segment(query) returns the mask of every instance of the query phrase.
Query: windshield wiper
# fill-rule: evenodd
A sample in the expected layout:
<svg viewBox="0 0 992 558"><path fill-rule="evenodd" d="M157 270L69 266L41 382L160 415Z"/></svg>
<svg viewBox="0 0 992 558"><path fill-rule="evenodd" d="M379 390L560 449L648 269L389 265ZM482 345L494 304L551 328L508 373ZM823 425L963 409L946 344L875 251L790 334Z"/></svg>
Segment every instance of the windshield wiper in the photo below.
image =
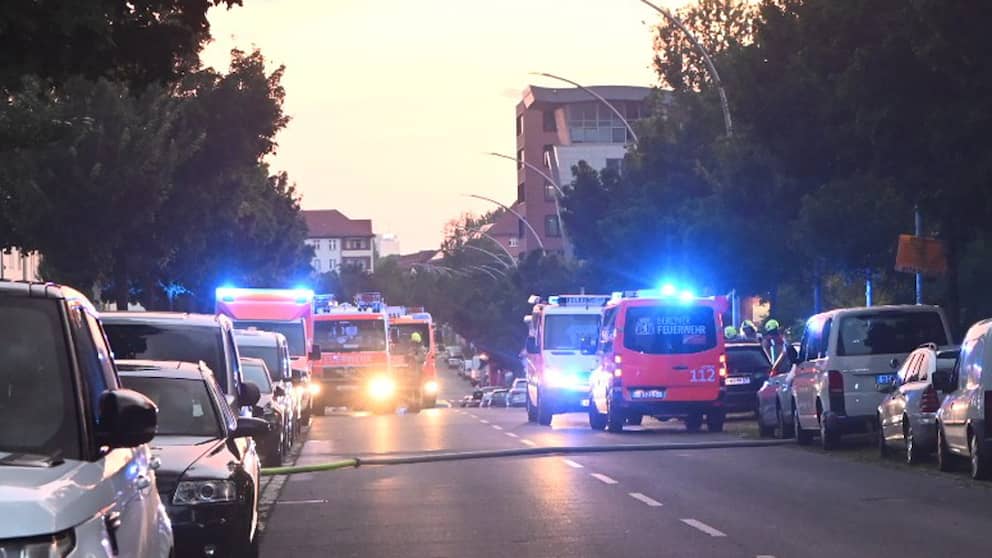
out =
<svg viewBox="0 0 992 558"><path fill-rule="evenodd" d="M64 463L64 459L61 451L58 450L49 455L26 453L10 453L6 456L0 459L0 466L14 466L23 467L50 468Z"/></svg>

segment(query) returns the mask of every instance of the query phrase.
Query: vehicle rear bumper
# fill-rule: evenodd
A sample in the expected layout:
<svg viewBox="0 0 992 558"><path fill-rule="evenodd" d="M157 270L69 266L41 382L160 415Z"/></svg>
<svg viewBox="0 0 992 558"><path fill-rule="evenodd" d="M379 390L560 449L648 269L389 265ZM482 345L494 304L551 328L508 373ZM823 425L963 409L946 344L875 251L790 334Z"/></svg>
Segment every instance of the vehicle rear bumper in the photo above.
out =
<svg viewBox="0 0 992 558"><path fill-rule="evenodd" d="M827 428L839 434L858 433L868 432L872 430L876 427L876 417L872 415L847 416L828 411L822 416Z"/></svg>
<svg viewBox="0 0 992 558"><path fill-rule="evenodd" d="M176 506L167 506L167 510L173 525L175 548L175 557L195 557L208 556L210 546L214 549L214 556L238 556L243 549L248 531L247 519L235 505L230 504L182 507Z"/></svg>
<svg viewBox="0 0 992 558"><path fill-rule="evenodd" d="M728 391L725 395L723 400L724 406L727 412L751 412L757 410L757 398L756 391L738 391L730 392Z"/></svg>
<svg viewBox="0 0 992 558"><path fill-rule="evenodd" d="M624 398L618 392L614 392L612 404L617 405L619 409L627 413L646 415L662 418L678 418L692 415L712 413L716 411L725 413L725 392L721 391L719 396L716 400L702 401L655 400L638 401Z"/></svg>

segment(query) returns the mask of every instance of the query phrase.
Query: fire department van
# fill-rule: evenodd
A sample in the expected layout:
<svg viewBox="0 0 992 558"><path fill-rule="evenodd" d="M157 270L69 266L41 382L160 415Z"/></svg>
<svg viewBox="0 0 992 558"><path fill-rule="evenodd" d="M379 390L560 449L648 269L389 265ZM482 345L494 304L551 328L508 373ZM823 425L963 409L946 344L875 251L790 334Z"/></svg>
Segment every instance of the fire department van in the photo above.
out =
<svg viewBox="0 0 992 558"><path fill-rule="evenodd" d="M589 412L590 425L593 429L620 432L625 424L639 424L644 414L663 420L675 418L683 420L688 430L697 431L705 421L710 432L722 432L725 416L723 403L727 370L721 315L728 310L726 297L695 297L689 292L677 292L674 288L666 287L658 290L616 293L604 308L598 348L599 365L593 374Z"/></svg>
<svg viewBox="0 0 992 558"><path fill-rule="evenodd" d="M528 421L550 426L554 414L588 411L589 405L590 375L598 361L593 349L598 335L602 307L611 298L607 295L561 295L549 297L545 302L535 295L528 300L534 306L531 314L524 318L530 329L526 344L527 362L527 409Z"/></svg>

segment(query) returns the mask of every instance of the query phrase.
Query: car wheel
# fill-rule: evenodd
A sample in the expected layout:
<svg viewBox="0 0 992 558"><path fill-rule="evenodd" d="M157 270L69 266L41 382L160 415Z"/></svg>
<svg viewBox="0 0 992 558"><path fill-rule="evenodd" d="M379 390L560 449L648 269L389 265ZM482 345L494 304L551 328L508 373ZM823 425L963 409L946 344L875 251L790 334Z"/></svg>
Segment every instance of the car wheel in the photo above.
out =
<svg viewBox="0 0 992 558"><path fill-rule="evenodd" d="M616 408L608 398L607 403L607 413L606 417L607 423L606 428L608 432L618 433L623 431L623 427L626 421L626 417L620 410Z"/></svg>
<svg viewBox="0 0 992 558"><path fill-rule="evenodd" d="M594 430L603 431L607 425L607 417L605 414L599 413L594 403L590 402L590 407L588 412L590 427Z"/></svg>
<svg viewBox="0 0 992 558"><path fill-rule="evenodd" d="M687 416L684 420L686 429L689 432L698 432L701 428L703 421L703 415L698 413Z"/></svg>
<svg viewBox="0 0 992 558"><path fill-rule="evenodd" d="M552 421L553 415L550 408L550 405L545 402L545 399L539 390L538 394L537 411L537 421L539 425L546 426L550 426Z"/></svg>
<svg viewBox="0 0 992 558"><path fill-rule="evenodd" d="M890 451L887 444L882 424L882 419L879 415L876 419L876 443L880 458L886 459L885 458L889 457Z"/></svg>
<svg viewBox="0 0 992 558"><path fill-rule="evenodd" d="M725 420L725 413L721 410L715 410L706 414L706 423L708 432L716 433L723 432Z"/></svg>
<svg viewBox="0 0 992 558"><path fill-rule="evenodd" d="M776 433L775 429L775 425L766 425L763 420L763 415L761 411L761 406L759 401L758 411L756 413L756 421L758 426L759 432L759 437L766 438L773 437Z"/></svg>
<svg viewBox="0 0 992 558"><path fill-rule="evenodd" d="M955 466L955 456L951 454L941 425L938 422L937 429L937 451L938 469L943 472L950 472L954 470Z"/></svg>
<svg viewBox="0 0 992 558"><path fill-rule="evenodd" d="M903 430L905 445L905 457L907 465L917 465L923 460L924 454L920 447L916 442L912 428L907 418L904 418L903 426Z"/></svg>
<svg viewBox="0 0 992 558"><path fill-rule="evenodd" d="M632 414L627 416L626 424L634 426L641 426L643 422L643 415L637 414Z"/></svg>
<svg viewBox="0 0 992 558"><path fill-rule="evenodd" d="M984 454L984 449L978 437L973 432L969 436L969 445L971 468L971 477L976 480L987 480L990 476L990 465L989 461Z"/></svg>
<svg viewBox="0 0 992 558"><path fill-rule="evenodd" d="M532 403L528 392L526 401L527 417L528 422L533 423L537 422L538 416L536 407Z"/></svg>
<svg viewBox="0 0 992 558"><path fill-rule="evenodd" d="M793 425L791 420L787 421L780 406L776 404L776 416L775 437L779 439L790 439L793 435Z"/></svg>
<svg viewBox="0 0 992 558"><path fill-rule="evenodd" d="M803 429L800 423L798 412L794 410L793 413L793 420L794 428L797 444L801 446L809 446L812 442L813 436L812 432Z"/></svg>
<svg viewBox="0 0 992 558"><path fill-rule="evenodd" d="M821 415L820 420L820 437L822 450L829 451L836 449L839 441L839 436L833 428L831 428Z"/></svg>

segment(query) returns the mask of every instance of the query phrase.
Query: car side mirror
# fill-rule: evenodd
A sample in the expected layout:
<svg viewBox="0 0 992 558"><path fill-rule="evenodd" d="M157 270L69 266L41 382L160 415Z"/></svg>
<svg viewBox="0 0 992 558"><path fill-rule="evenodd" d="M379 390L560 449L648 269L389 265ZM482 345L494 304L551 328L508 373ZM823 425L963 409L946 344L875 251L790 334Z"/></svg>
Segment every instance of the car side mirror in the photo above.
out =
<svg viewBox="0 0 992 558"><path fill-rule="evenodd" d="M243 406L255 406L262 396L258 385L253 382L244 382L241 384L240 405Z"/></svg>
<svg viewBox="0 0 992 558"><path fill-rule="evenodd" d="M286 393L285 389L281 386L275 386L273 393L274 397L279 398L283 397L287 394Z"/></svg>
<svg viewBox="0 0 992 558"><path fill-rule="evenodd" d="M157 428L157 408L151 400L136 391L125 389L117 389L104 392L99 399L99 418L96 430L96 434L99 445L111 448L128 448L147 443L154 438Z"/></svg>
<svg viewBox="0 0 992 558"><path fill-rule="evenodd" d="M232 438L251 437L258 437L266 435L270 432L270 426L268 422L262 419L247 417L241 417L237 419L237 426L235 430L232 434Z"/></svg>
<svg viewBox="0 0 992 558"><path fill-rule="evenodd" d="M322 354L320 345L314 344L309 354L309 361L318 361L322 359Z"/></svg>
<svg viewBox="0 0 992 558"><path fill-rule="evenodd" d="M540 352L538 346L536 338L528 335L525 346L527 354L537 354Z"/></svg>

